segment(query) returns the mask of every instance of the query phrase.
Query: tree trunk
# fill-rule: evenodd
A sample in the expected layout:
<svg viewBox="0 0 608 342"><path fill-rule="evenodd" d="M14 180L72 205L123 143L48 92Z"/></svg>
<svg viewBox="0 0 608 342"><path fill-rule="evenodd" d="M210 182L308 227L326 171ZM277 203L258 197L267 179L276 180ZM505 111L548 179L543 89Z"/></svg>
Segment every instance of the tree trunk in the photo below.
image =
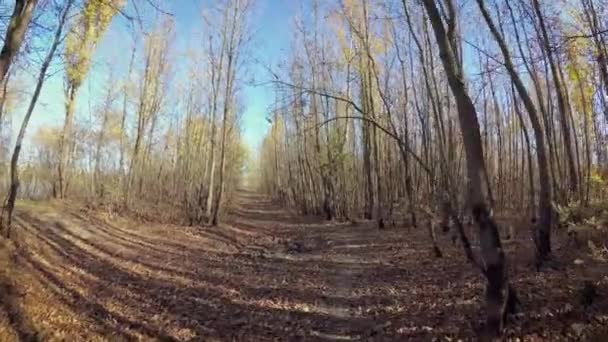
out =
<svg viewBox="0 0 608 342"><path fill-rule="evenodd" d="M225 162L227 131L227 127L229 123L229 116L233 108L233 95L234 69L238 60L237 50L240 40L236 37L238 29L237 25L239 9L238 4L233 4L232 19L229 30L229 36L223 35L223 44L226 48L227 59L225 84L223 104L222 130L222 134L220 152L220 160L218 190L214 203L211 208L206 208L212 210L208 223L214 226L218 224L218 218L225 185ZM210 194L212 194L213 186L210 184ZM222 57L224 52L222 49ZM226 14L229 14L227 9ZM226 45L226 38L228 40Z"/></svg>
<svg viewBox="0 0 608 342"><path fill-rule="evenodd" d="M512 85L512 89L513 103L514 109L519 121L524 137L526 145L528 170L529 192L529 209L533 216L534 215L535 209L535 200L534 177L534 170L532 162L532 158L530 138L526 127L523 118L518 102L516 98L515 90Z"/></svg>
<svg viewBox="0 0 608 342"><path fill-rule="evenodd" d="M10 81L11 73L9 72L5 78L2 84L2 94L0 100L0 139L2 136L2 132L4 121L4 116L6 107L6 103L8 92L8 85Z"/></svg>
<svg viewBox="0 0 608 342"><path fill-rule="evenodd" d="M544 261L548 259L551 253L551 231L552 225L551 190L550 179L545 151L544 137L536 108L524 84L516 70L512 62L508 48L502 36L498 31L489 13L486 8L483 0L477 0L478 6L482 14L501 50L504 60L505 66L519 94L528 113L533 129L535 136L537 148L537 159L539 170L540 191L539 194L539 220L534 239L537 251L537 267L540 267Z"/></svg>
<svg viewBox="0 0 608 342"><path fill-rule="evenodd" d="M560 122L566 153L569 176L569 187L570 195L576 195L578 191L578 178L576 170L574 155L571 136L568 114L568 104L567 104L565 91L562 86L561 80L553 54L544 20L538 0L533 0L532 2L535 13L539 21L540 31L542 35L543 46L546 51L556 90L560 115Z"/></svg>
<svg viewBox="0 0 608 342"><path fill-rule="evenodd" d="M512 296L508 280L505 256L501 244L497 227L490 214L488 208L489 199L488 190L489 185L486 181L486 172L479 126L475 107L467 92L460 70L456 64L456 56L450 45L442 20L434 0L424 0L423 2L433 28L439 49L440 55L447 77L449 84L457 104L458 116L465 148L468 183L468 199L474 219L479 229L479 236L481 247L481 253L485 267L484 272L487 280L486 291L486 304L487 328L490 333L497 336L501 334L507 311L507 299Z"/></svg>
<svg viewBox="0 0 608 342"><path fill-rule="evenodd" d="M10 239L11 226L12 224L12 217L19 188L19 176L18 163L23 140L25 136L26 130L40 94L43 85L47 75L47 71L52 61L56 51L61 42L61 37L73 0L68 0L63 11L57 28L55 32L54 39L50 49L41 67L34 92L23 120L17 137L15 146L11 160L11 181L7 201L3 210L3 214L0 218L0 227L3 227L4 215L4 210L6 210L7 216L5 236Z"/></svg>
<svg viewBox="0 0 608 342"><path fill-rule="evenodd" d="M132 49L127 76L127 79L125 83L123 91L124 91L123 103L121 123L120 128L120 155L119 166L121 178L121 183L123 187L126 187L125 166L125 151L126 147L125 138L125 131L128 112L127 111L128 85L131 80L132 71L135 57L136 47L134 42Z"/></svg>
<svg viewBox="0 0 608 342"><path fill-rule="evenodd" d="M16 0L14 8L6 33L4 40L4 44L0 53L0 83L2 83L7 73L14 58L18 53L22 44L38 0Z"/></svg>
<svg viewBox="0 0 608 342"><path fill-rule="evenodd" d="M57 180L59 192L59 198L62 199L65 197L65 190L67 181L66 176L71 144L71 135L73 122L73 118L75 110L75 97L77 89L74 87L70 87L67 92L68 97L66 101L66 110L64 126L59 138L59 156Z"/></svg>
<svg viewBox="0 0 608 342"><path fill-rule="evenodd" d="M608 53L606 49L606 43L604 37L600 32L602 30L600 24L593 0L581 0L586 19L592 31L594 44L596 49L597 55L596 59L602 82L604 92L604 96L608 96ZM604 117L607 124L608 124L608 105L604 105Z"/></svg>

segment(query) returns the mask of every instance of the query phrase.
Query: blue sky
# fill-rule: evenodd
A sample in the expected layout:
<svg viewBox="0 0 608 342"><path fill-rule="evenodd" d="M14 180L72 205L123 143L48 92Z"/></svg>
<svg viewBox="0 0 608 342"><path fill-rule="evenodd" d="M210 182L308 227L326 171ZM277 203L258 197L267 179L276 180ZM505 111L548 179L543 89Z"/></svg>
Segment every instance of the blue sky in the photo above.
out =
<svg viewBox="0 0 608 342"><path fill-rule="evenodd" d="M249 65L255 83L259 83L270 79L265 65L276 65L285 55L290 44L290 35L292 24L292 19L298 5L298 1L292 0L257 0L253 20L254 38L250 48L253 52L253 56L248 56L254 59ZM274 93L266 87L249 84L243 88L243 97L246 108L242 118L242 127L245 139L252 150L257 150L265 134L269 128L269 124L265 119L274 100ZM178 32L191 32L199 26L200 16L200 10L211 4L214 0L174 0L171 9L178 24Z"/></svg>
<svg viewBox="0 0 608 342"><path fill-rule="evenodd" d="M250 47L249 73L257 84L270 79L265 66L274 65L284 57L290 44L292 20L297 8L299 1L267 0L257 0L253 17L254 39ZM123 73L128 63L132 41L130 32L124 19L118 18L113 23L99 46L89 77L80 90L77 102L77 120L88 120L90 109L104 96L107 74L107 63L117 63L119 73ZM273 92L265 86L256 86L248 82L243 87L241 95L245 108L241 125L245 140L251 151L256 152L269 126L265 118L274 100ZM213 4L213 0L174 0L165 2L165 8L173 14L176 24L176 42L177 54L181 54L188 46L194 47L198 42L191 33L200 30L200 16L201 10ZM62 125L65 113L63 87L64 72L57 72L45 84L28 129L28 136L32 136L40 125ZM19 107L13 118L13 132L17 131L26 106L29 101L29 94L23 100L24 105ZM33 76L39 71L35 69L27 71Z"/></svg>

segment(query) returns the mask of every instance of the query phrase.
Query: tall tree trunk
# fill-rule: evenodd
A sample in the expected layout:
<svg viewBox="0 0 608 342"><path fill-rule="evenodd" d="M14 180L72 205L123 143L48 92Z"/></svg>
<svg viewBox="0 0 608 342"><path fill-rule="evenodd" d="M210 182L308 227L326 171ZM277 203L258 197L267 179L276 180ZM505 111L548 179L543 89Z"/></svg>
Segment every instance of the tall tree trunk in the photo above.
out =
<svg viewBox="0 0 608 342"><path fill-rule="evenodd" d="M6 102L8 94L8 85L10 80L11 72L9 72L5 78L2 84L2 94L0 100L0 138L2 137L2 133L4 121L4 117L6 106Z"/></svg>
<svg viewBox="0 0 608 342"><path fill-rule="evenodd" d="M11 18L7 28L3 46L0 52L0 84L4 81L11 64L14 58L19 52L36 6L39 0L16 0Z"/></svg>
<svg viewBox="0 0 608 342"><path fill-rule="evenodd" d="M528 113L533 129L535 136L537 148L537 161L539 169L540 192L539 193L539 220L535 234L534 239L537 251L537 267L540 267L545 260L548 259L551 253L551 230L552 226L551 187L550 179L545 151L544 137L536 108L524 84L516 70L512 62L508 48L504 39L501 34L497 29L485 5L483 0L476 0L482 14L503 55L505 66L515 87L519 94Z"/></svg>
<svg viewBox="0 0 608 342"><path fill-rule="evenodd" d="M594 44L596 49L597 57L596 59L604 92L604 96L608 96L608 52L606 46L606 42L603 35L599 32L602 30L595 6L594 0L581 0L586 20L587 20L592 32ZM604 103L603 110L604 108L604 119L608 125L608 104ZM605 101L604 97L601 98Z"/></svg>
<svg viewBox="0 0 608 342"><path fill-rule="evenodd" d="M123 99L122 115L120 129L120 157L119 161L120 177L121 183L123 187L123 192L126 187L127 178L125 172L125 149L126 151L125 132L128 113L127 111L128 97L128 86L131 80L132 71L135 58L136 46L134 42L131 52L131 55L127 75L127 80L125 81Z"/></svg>
<svg viewBox="0 0 608 342"><path fill-rule="evenodd" d="M66 194L65 194L67 179L67 169L69 162L70 148L72 140L71 133L72 135L73 118L75 110L75 99L77 88L75 87L70 87L67 91L66 110L64 125L59 138L59 157L57 173L57 179L59 194L59 198L63 199Z"/></svg>
<svg viewBox="0 0 608 342"><path fill-rule="evenodd" d="M561 82L561 78L559 74L551 45L538 0L533 0L532 2L535 13L539 21L540 31L542 35L543 46L546 51L554 82L558 101L558 107L560 114L560 122L566 153L569 176L569 187L570 195L576 195L578 191L578 175L576 169L573 149L569 122L568 113L568 105L566 99L566 94Z"/></svg>
<svg viewBox="0 0 608 342"><path fill-rule="evenodd" d="M103 110L103 114L101 126L97 138L95 152L94 162L93 177L93 182L94 196L103 200L104 193L103 188L103 182L101 182L101 164L102 150L110 114L112 97L112 89L110 83L108 87L108 92L105 104Z"/></svg>
<svg viewBox="0 0 608 342"><path fill-rule="evenodd" d="M219 87L221 79L223 64L225 46L225 42L223 40L220 50L219 62L217 62L217 70L213 52L213 45L210 37L209 46L210 52L210 59L212 95L212 102L210 128L210 142L211 140L209 163L207 168L209 171L207 182L208 189L206 201L206 214L209 219L212 214L212 210L215 181L216 159L215 155L216 145L216 115L219 98ZM225 33L225 28L223 32Z"/></svg>
<svg viewBox="0 0 608 342"><path fill-rule="evenodd" d="M554 162L557 158L555 156L555 148L553 129L553 120L549 120L549 114L547 108L551 105L545 106L539 80L537 74L537 70L533 61L529 62L526 60L522 45L522 39L520 39L519 31L517 28L517 22L512 7L508 1L505 3L508 9L513 26L518 49L523 59L526 69L530 75L534 86L541 117L543 121L545 129L545 133L547 138L546 143L548 150L548 160L546 161L551 180L549 181L550 187L552 183L554 189L558 189L557 182L558 177L554 167L556 163ZM541 130L538 133L533 123L533 129L535 136L543 133L539 122L537 127ZM524 41L529 41L529 37L525 28L523 27ZM527 47L528 53L531 59L532 55L530 46L528 43ZM545 149L541 149L544 155L546 153ZM539 162L539 172L541 167ZM538 154L536 158L540 158Z"/></svg>
<svg viewBox="0 0 608 342"><path fill-rule="evenodd" d="M457 104L458 116L465 148L468 182L468 199L474 219L479 229L479 236L481 247L481 253L485 267L484 272L487 280L486 297L487 330L494 335L500 335L502 330L507 311L507 299L512 295L509 287L505 256L501 245L497 226L492 218L488 209L489 198L488 189L489 184L485 181L486 177L486 171L479 126L475 107L467 92L461 72L457 65L455 53L451 47L440 15L434 0L422 0L433 28L438 45L441 59L446 73L449 84Z"/></svg>
<svg viewBox="0 0 608 342"><path fill-rule="evenodd" d="M225 85L223 102L222 133L220 152L220 161L218 185L218 192L215 199L211 214L209 218L209 224L214 226L218 224L218 219L225 187L225 168L227 129L230 120L229 119L230 114L234 109L233 85L235 76L235 69L238 65L238 50L242 37L238 28L239 12L239 2L232 4L232 13L229 31L229 35L222 35L223 45L227 42L226 49L226 57L227 57ZM225 14L228 14L228 9Z"/></svg>
<svg viewBox="0 0 608 342"><path fill-rule="evenodd" d="M64 27L68 17L69 12L74 0L68 0L62 12L54 37L51 47L45 58L40 70L35 89L31 99L26 113L23 120L17 137L11 160L11 180L8 197L0 218L0 227L3 227L4 217L4 212L6 209L6 229L5 234L7 238L10 238L13 212L20 184L19 177L18 163L25 133L38 99L47 75L47 71L52 61L56 51L61 42L61 38Z"/></svg>
<svg viewBox="0 0 608 342"><path fill-rule="evenodd" d="M212 206L212 213L209 219L209 224L216 226L218 223L218 216L220 211L220 207L224 191L225 183L224 179L225 169L225 160L226 138L227 127L228 123L227 120L228 110L226 109L224 113L220 151L220 161L218 177L218 192L213 205Z"/></svg>
<svg viewBox="0 0 608 342"><path fill-rule="evenodd" d="M511 90L512 92L514 109L519 121L524 137L526 145L526 152L528 168L529 194L529 209L533 216L535 212L535 200L534 177L534 170L532 160L531 144L529 134L524 121L516 96L514 87L512 86Z"/></svg>

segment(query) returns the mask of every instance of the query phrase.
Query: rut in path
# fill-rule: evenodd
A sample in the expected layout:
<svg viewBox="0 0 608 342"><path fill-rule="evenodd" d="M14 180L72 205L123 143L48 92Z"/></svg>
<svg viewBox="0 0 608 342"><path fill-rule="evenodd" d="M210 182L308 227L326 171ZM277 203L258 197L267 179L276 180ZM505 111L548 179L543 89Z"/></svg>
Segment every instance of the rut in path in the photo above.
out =
<svg viewBox="0 0 608 342"><path fill-rule="evenodd" d="M446 248L443 260L433 258L425 228L409 232L403 228L379 231L372 223L349 224L331 223L292 214L259 195L243 191L224 225L216 228L142 224L116 217L104 219L66 206L25 208L19 211L17 217L19 240L28 247L16 250L17 271L12 276L21 288L17 301L2 301L13 319L7 321L13 331L4 331L0 315L0 336L37 336L41 339L94 340L220 340L379 340L428 339L432 336L472 337L480 316L482 282L475 270L467 266L459 249ZM564 288L554 287L550 296L543 292L543 284L532 283L540 277L520 278L515 285L530 284L529 293L542 293L524 299L540 308L567 295L568 274L540 275ZM544 323L531 320L526 329L536 329Z"/></svg>

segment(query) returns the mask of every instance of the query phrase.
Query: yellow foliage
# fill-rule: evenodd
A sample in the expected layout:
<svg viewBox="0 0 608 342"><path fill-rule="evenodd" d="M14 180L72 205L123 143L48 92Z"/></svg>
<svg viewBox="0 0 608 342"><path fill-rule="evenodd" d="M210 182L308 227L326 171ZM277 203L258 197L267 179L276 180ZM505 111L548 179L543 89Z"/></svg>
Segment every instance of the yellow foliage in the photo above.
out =
<svg viewBox="0 0 608 342"><path fill-rule="evenodd" d="M591 171L590 180L593 183L598 185L602 185L606 183L606 178L605 180L603 176L597 169Z"/></svg>
<svg viewBox="0 0 608 342"><path fill-rule="evenodd" d="M59 134L59 128L52 126L41 126L36 132L33 138L34 143L39 146L50 146L57 143Z"/></svg>
<svg viewBox="0 0 608 342"><path fill-rule="evenodd" d="M104 135L107 141L119 141L121 137L122 133L121 126L122 114L116 111L111 111L105 115L107 115L107 121L105 129Z"/></svg>
<svg viewBox="0 0 608 342"><path fill-rule="evenodd" d="M272 139L273 139L278 142L280 142L282 138L283 140L284 134L284 123L282 117L277 117L271 128L271 133Z"/></svg>
<svg viewBox="0 0 608 342"><path fill-rule="evenodd" d="M65 56L67 63L67 78L69 85L75 88L79 87L84 79L90 68L91 60L96 46L103 34L107 29L113 17L124 4L125 0L88 0L82 12L79 16L76 23L68 34L66 41Z"/></svg>
<svg viewBox="0 0 608 342"><path fill-rule="evenodd" d="M352 59L354 55L353 49L351 47L350 42L350 38L346 36L345 24L340 16L335 13L334 12L330 18L330 22L335 31L336 36L344 57L344 61L348 61Z"/></svg>
<svg viewBox="0 0 608 342"><path fill-rule="evenodd" d="M578 113L585 113L590 116L593 114L589 111L593 106L594 89L592 80L594 67L586 57L593 53L593 48L590 40L578 39L574 39L567 44L566 49L566 53L568 58L566 68L568 80L570 80L573 103L574 107ZM573 17L579 17L573 13ZM568 31L564 33L570 34ZM591 120L591 116L587 119Z"/></svg>

